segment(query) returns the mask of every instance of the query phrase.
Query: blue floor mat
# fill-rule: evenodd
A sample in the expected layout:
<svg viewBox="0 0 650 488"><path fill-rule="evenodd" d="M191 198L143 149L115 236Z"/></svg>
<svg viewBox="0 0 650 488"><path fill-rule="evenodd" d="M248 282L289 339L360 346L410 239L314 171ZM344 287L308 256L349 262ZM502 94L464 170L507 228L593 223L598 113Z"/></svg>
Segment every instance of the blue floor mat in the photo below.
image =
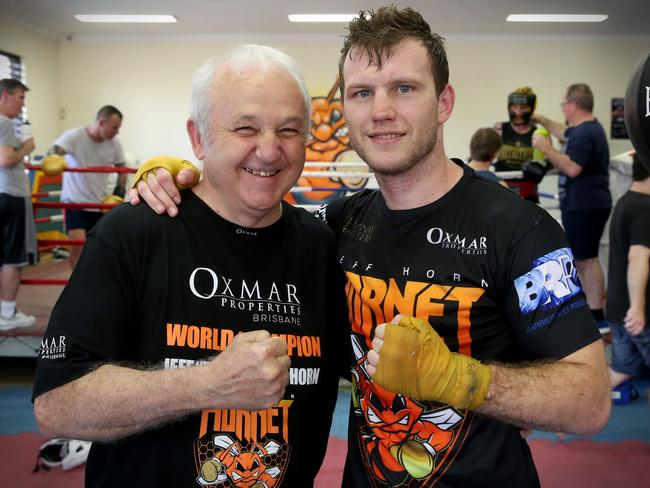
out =
<svg viewBox="0 0 650 488"><path fill-rule="evenodd" d="M0 388L0 435L9 435L26 432L37 432L38 430L33 412L33 406L31 402L31 396L32 390L31 386L9 386Z"/></svg>
<svg viewBox="0 0 650 488"><path fill-rule="evenodd" d="M351 394L349 390L340 390L339 392L335 409L333 416L332 424L329 435L344 439L348 438L347 437L348 422L349 416L350 400Z"/></svg>

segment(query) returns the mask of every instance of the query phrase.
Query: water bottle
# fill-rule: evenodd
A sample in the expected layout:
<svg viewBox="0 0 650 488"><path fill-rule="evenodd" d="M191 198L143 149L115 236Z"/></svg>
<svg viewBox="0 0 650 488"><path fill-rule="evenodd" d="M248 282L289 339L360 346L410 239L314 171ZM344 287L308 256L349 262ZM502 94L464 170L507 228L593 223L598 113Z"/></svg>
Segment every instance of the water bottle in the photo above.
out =
<svg viewBox="0 0 650 488"><path fill-rule="evenodd" d="M540 161L540 162L545 160L545 156L543 152L536 148L534 148L533 153L533 161ZM549 133L546 128L542 127L539 127L535 130L533 135L539 134L540 135L548 138L549 137Z"/></svg>
<svg viewBox="0 0 650 488"><path fill-rule="evenodd" d="M24 142L29 139L33 137L32 127L29 121L26 120L22 125L21 130L21 141Z"/></svg>
<svg viewBox="0 0 650 488"><path fill-rule="evenodd" d="M27 120L21 125L21 142L25 143L24 142L29 139L33 137L32 131L32 127L29 121ZM23 161L25 163L30 163L30 155L28 154L24 156Z"/></svg>

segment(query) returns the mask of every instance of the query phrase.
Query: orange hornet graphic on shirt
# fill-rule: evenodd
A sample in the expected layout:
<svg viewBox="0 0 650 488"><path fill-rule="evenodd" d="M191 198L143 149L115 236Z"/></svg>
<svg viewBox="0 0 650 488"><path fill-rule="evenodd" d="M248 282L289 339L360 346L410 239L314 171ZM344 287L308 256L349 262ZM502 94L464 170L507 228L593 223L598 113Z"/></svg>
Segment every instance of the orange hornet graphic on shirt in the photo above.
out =
<svg viewBox="0 0 650 488"><path fill-rule="evenodd" d="M201 475L197 480L201 485L220 483L229 480L233 486L245 488L256 487L272 488L276 485L277 479L281 472L280 468L276 466L268 466L264 460L266 456L275 454L280 450L280 445L274 441L270 441L262 446L257 443L254 444L250 451L244 451L239 443L233 440L227 435L215 435L213 444L217 450L212 458L206 460L201 466Z"/></svg>
<svg viewBox="0 0 650 488"><path fill-rule="evenodd" d="M258 411L251 411L231 409L227 410L206 410L202 412L199 435L195 445L195 459L197 470L196 484L203 486L247 488L269 488L280 485L284 477L291 452L291 446L289 438L289 410L294 400L281 400L275 407Z"/></svg>
<svg viewBox="0 0 650 488"><path fill-rule="evenodd" d="M458 350L471 356L470 313L472 306L486 291L480 288L438 285L424 282L407 281L401 285L391 278L388 282L378 278L347 272L346 292L352 329L351 341L356 363L352 370L354 411L361 427L357 439L363 452L368 471L388 486L416 486L420 481L434 482L452 463L467 435L472 418L452 407L435 403L418 402L399 394L391 392L374 383L367 372L367 355L377 325L390 321L396 314L412 315L427 321L452 313L457 326Z"/></svg>
<svg viewBox="0 0 650 488"><path fill-rule="evenodd" d="M366 460L375 477L389 484L394 485L404 481L407 475L417 479L428 478L438 471L439 466L446 459L449 449L456 440L459 428L466 418L452 407L446 407L431 409L402 395L391 392L370 381L365 367L367 356L361 349L359 336L352 335L354 353L358 363L353 370L353 404L357 415L362 415L369 430L361 439L366 455Z"/></svg>

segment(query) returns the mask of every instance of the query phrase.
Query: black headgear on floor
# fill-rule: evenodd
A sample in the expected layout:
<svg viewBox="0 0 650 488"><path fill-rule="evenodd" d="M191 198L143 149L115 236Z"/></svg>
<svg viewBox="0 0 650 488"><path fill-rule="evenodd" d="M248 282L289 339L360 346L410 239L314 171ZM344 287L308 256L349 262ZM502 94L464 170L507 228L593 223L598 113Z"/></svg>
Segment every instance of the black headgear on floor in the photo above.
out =
<svg viewBox="0 0 650 488"><path fill-rule="evenodd" d="M628 83L626 91L624 108L625 120L628 134L632 144L639 158L646 168L650 169L650 51L641 57Z"/></svg>

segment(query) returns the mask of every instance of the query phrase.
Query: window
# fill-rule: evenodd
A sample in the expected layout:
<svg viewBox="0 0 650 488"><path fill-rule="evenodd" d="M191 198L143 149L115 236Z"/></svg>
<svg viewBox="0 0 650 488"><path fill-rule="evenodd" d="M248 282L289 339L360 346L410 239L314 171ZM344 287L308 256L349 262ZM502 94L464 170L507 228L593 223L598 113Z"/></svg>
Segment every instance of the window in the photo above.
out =
<svg viewBox="0 0 650 488"><path fill-rule="evenodd" d="M25 67L19 56L5 52L0 50L0 79L9 78L19 80L26 85L26 72ZM22 126L24 122L28 120L27 113L27 107L24 106L21 116L13 120L16 132L19 136L22 135Z"/></svg>

